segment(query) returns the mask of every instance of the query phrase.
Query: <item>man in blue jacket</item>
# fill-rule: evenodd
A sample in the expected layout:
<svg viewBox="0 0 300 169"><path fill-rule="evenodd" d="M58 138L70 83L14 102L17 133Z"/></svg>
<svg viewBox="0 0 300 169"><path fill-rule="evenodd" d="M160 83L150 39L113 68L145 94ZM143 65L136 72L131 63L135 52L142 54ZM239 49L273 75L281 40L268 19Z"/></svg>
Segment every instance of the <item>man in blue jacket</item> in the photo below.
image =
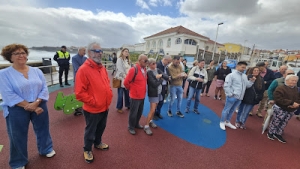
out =
<svg viewBox="0 0 300 169"><path fill-rule="evenodd" d="M84 63L87 58L86 56L85 58L85 50L87 50L83 47L80 47L78 50L78 54L76 54L76 55L72 57L72 64L74 77L73 81L74 79L74 83L75 81L76 74L79 69L80 66ZM75 110L74 116L78 116L83 114L83 112L82 108L78 108L76 109Z"/></svg>
<svg viewBox="0 0 300 169"><path fill-rule="evenodd" d="M263 62L259 62L255 65L260 68L261 73L260 74L263 78L265 86L265 90L263 98L259 104L259 107L256 113L257 116L261 118L263 117L261 112L265 107L265 105L268 99L268 89L271 83L276 79L274 75L274 72L266 67L266 64Z"/></svg>
<svg viewBox="0 0 300 169"><path fill-rule="evenodd" d="M225 127L226 126L232 129L236 129L236 127L230 123L233 113L240 104L244 96L246 88L250 88L253 84L256 79L253 77L248 80L247 76L243 73L246 69L247 63L242 61L239 61L236 67L236 70L226 76L224 86L225 93L226 95L226 99L225 106L222 112L220 124L220 128L223 130L226 130Z"/></svg>

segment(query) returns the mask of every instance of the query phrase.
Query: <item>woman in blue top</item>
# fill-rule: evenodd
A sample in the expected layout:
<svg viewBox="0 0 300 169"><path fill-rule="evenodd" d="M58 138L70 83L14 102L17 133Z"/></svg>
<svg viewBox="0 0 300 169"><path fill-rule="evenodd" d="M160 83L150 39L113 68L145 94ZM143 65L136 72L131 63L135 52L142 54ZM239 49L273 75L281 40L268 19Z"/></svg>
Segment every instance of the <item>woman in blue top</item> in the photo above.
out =
<svg viewBox="0 0 300 169"><path fill-rule="evenodd" d="M56 154L52 147L52 141L49 130L49 122L48 111L46 103L49 97L46 81L42 72L38 68L34 68L26 65L28 58L28 48L23 45L17 44L12 44L3 48L1 54L5 60L6 60L13 64L10 67L0 70L0 80L1 82L0 91L3 100L2 104L4 117L6 121L10 144L10 158L9 163L12 168L24 168L28 161L27 143L28 137L28 128L31 120L36 135L39 154L44 155L47 157L52 157Z"/></svg>

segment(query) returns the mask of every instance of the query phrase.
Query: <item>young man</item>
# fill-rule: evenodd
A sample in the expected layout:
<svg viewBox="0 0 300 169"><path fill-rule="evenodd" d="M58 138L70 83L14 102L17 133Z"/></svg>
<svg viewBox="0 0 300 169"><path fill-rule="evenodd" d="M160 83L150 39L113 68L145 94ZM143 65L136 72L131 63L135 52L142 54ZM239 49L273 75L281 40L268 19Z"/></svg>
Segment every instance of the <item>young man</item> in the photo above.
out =
<svg viewBox="0 0 300 169"><path fill-rule="evenodd" d="M239 61L237 65L236 70L226 76L224 86L225 93L226 95L226 99L225 106L222 112L220 124L220 128L223 130L226 130L225 127L226 126L232 129L236 129L236 127L230 123L233 113L240 104L244 96L246 88L250 88L253 84L256 79L253 77L248 80L247 76L243 73L246 69L247 63L242 61Z"/></svg>
<svg viewBox="0 0 300 169"><path fill-rule="evenodd" d="M138 56L138 62L135 66L130 69L127 75L124 80L124 84L125 88L129 90L130 101L130 105L129 122L128 130L130 134L135 135L136 133L134 129L136 128L141 129L143 129L143 126L139 124L140 119L143 111L144 103L144 99L146 95L147 78L147 74L146 67L148 63L148 58L146 55L142 54ZM137 74L135 74L135 69L137 69Z"/></svg>
<svg viewBox="0 0 300 169"><path fill-rule="evenodd" d="M171 111L171 109L175 99L175 96L177 96L177 109L176 113L179 117L183 118L184 116L180 111L183 94L182 84L183 82L183 78L186 78L187 76L183 71L183 70L180 64L180 57L178 56L174 56L172 64L168 67L169 73L171 77L170 86L170 94L171 100L168 108L168 112L167 113L169 117L172 117L173 115Z"/></svg>
<svg viewBox="0 0 300 169"><path fill-rule="evenodd" d="M207 82L208 79L206 70L204 68L205 62L204 60L200 60L198 64L198 66L193 67L189 73L188 78L189 79L191 80L189 87L189 94L187 100L187 104L186 108L185 113L189 113L190 109L189 110L190 106L192 97L196 94L195 99L194 107L193 112L197 114L200 114L199 110L198 112L198 107L200 100L200 95L202 88L203 84Z"/></svg>
<svg viewBox="0 0 300 169"><path fill-rule="evenodd" d="M87 163L93 162L92 146L94 145L94 148L102 150L108 150L109 146L102 142L102 135L106 127L108 111L113 96L108 76L107 71L101 62L103 52L99 44L94 42L88 45L87 49L89 57L79 69L76 76L75 87L75 94L77 100L83 102L83 110L86 123L85 131L84 136L84 158Z"/></svg>

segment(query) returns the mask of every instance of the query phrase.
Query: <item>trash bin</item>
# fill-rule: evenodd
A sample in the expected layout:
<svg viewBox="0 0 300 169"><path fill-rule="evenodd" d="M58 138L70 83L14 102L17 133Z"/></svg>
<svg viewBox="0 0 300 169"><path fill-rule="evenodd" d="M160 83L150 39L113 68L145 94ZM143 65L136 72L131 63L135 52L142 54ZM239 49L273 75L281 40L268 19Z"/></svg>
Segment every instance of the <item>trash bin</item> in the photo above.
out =
<svg viewBox="0 0 300 169"><path fill-rule="evenodd" d="M51 65L52 65L51 58L42 58L42 62L43 66L49 66L51 67L46 67L42 68L43 73L45 74L50 73L52 68Z"/></svg>

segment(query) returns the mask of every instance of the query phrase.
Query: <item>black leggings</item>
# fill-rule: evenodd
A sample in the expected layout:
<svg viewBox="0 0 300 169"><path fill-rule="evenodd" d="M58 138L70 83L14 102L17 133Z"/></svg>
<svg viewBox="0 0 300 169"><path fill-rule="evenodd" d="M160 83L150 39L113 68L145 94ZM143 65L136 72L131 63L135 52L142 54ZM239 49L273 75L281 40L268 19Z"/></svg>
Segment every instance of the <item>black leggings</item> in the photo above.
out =
<svg viewBox="0 0 300 169"><path fill-rule="evenodd" d="M206 88L206 92L205 93L207 94L209 90L210 86L212 82L213 81L207 81L207 83L203 85L201 93L204 93L204 89Z"/></svg>

